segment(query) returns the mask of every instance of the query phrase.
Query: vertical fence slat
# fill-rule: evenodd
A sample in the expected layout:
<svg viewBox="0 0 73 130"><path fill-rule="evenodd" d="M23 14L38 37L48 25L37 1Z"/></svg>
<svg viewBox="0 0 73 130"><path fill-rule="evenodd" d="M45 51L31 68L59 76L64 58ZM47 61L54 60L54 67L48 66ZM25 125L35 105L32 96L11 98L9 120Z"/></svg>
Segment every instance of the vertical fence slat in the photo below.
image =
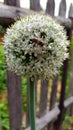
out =
<svg viewBox="0 0 73 130"><path fill-rule="evenodd" d="M4 4L12 6L15 6L20 7L20 0L4 0Z"/></svg>
<svg viewBox="0 0 73 130"><path fill-rule="evenodd" d="M35 11L40 11L40 0L30 0L30 9L34 10Z"/></svg>
<svg viewBox="0 0 73 130"><path fill-rule="evenodd" d="M52 85L52 89L50 101L50 110L54 108L55 107L56 99L57 88L58 82L58 75L55 77L54 77Z"/></svg>
<svg viewBox="0 0 73 130"><path fill-rule="evenodd" d="M8 95L9 109L10 124L10 130L21 130L22 122L22 108L21 93L21 78L18 76L13 72L7 71L7 83Z"/></svg>
<svg viewBox="0 0 73 130"><path fill-rule="evenodd" d="M53 78L52 87L51 95L50 100L49 110L51 110L55 107L56 101L57 90L58 80L58 74L57 76ZM49 123L47 127L49 130L53 130L53 122Z"/></svg>
<svg viewBox="0 0 73 130"><path fill-rule="evenodd" d="M52 16L54 16L55 4L55 0L47 0L46 11L46 13Z"/></svg>
<svg viewBox="0 0 73 130"><path fill-rule="evenodd" d="M41 87L40 100L40 106L39 110L40 108L39 113L40 118L41 117L46 114L47 108L47 103L48 89L48 81L49 80L45 79L41 81ZM41 129L44 130L44 129L45 128Z"/></svg>
<svg viewBox="0 0 73 130"><path fill-rule="evenodd" d="M43 79L45 80L41 81L41 89L40 102L40 113L39 114L41 118L46 112L47 106L47 101L48 87L48 80L47 79Z"/></svg>
<svg viewBox="0 0 73 130"><path fill-rule="evenodd" d="M64 17L66 16L66 0L61 0L59 8L59 16Z"/></svg>
<svg viewBox="0 0 73 130"><path fill-rule="evenodd" d="M60 101L59 105L60 113L58 117L58 119L55 124L55 130L60 130L61 125L63 120L64 108L64 102L65 94L66 80L67 73L68 63L68 59L64 61L63 71L62 82L61 88Z"/></svg>
<svg viewBox="0 0 73 130"><path fill-rule="evenodd" d="M69 17L73 17L73 4L71 3L69 10L69 14L68 15Z"/></svg>

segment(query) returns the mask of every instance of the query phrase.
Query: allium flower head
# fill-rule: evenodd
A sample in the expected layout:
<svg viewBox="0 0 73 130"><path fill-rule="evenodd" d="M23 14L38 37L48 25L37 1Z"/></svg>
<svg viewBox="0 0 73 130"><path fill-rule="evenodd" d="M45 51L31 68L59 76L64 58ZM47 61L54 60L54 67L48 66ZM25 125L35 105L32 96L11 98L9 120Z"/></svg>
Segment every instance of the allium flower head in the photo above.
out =
<svg viewBox="0 0 73 130"><path fill-rule="evenodd" d="M60 67L63 63L64 60L68 57L67 48L67 47L69 44L68 39L67 41L66 33L63 27L55 20L54 19L44 15L39 15L35 14L37 15L32 15L26 16L13 24L10 28L8 28L4 38L4 44L6 60L7 65L8 69L15 72L19 75L29 76L31 78L36 78L34 77L43 78L47 78L50 76L56 75L57 74Z"/></svg>

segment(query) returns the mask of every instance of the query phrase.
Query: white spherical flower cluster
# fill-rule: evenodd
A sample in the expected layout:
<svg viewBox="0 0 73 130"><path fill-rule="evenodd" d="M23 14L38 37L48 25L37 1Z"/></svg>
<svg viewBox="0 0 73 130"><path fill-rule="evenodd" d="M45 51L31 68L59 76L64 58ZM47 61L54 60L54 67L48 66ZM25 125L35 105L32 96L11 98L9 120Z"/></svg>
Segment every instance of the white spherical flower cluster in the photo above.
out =
<svg viewBox="0 0 73 130"><path fill-rule="evenodd" d="M14 71L19 75L23 75L28 76L31 78L37 77L40 78L46 78L57 74L59 69L63 62L68 56L67 49L67 45L68 47L69 43L67 39L65 30L64 29L57 21L52 18L49 17L49 16L33 14L33 15L26 16L18 21L13 25L9 28L8 28L4 38L4 44L6 60L7 65L8 69Z"/></svg>

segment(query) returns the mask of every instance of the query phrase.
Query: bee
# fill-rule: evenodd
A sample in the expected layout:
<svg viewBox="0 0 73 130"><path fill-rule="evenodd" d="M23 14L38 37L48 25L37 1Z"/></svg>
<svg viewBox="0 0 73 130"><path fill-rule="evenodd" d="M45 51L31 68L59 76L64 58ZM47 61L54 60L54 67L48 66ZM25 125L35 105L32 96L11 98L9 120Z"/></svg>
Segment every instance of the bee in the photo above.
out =
<svg viewBox="0 0 73 130"><path fill-rule="evenodd" d="M33 44L33 42L40 46L43 46L44 44L42 40L38 38L33 38L29 40L32 42Z"/></svg>

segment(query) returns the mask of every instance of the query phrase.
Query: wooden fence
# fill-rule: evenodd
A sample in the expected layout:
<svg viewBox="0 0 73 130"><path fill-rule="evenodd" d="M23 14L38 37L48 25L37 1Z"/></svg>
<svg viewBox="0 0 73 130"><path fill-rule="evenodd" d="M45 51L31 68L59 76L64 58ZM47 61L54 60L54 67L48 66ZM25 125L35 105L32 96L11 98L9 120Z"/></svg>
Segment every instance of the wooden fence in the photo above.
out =
<svg viewBox="0 0 73 130"><path fill-rule="evenodd" d="M69 91L68 95L65 100L66 85L68 66L68 59L64 61L62 79L60 85L60 89L59 89L58 74L56 77L55 76L51 82L50 78L49 80L44 79L43 81L35 81L36 89L36 99L35 97L36 103L36 130L60 130L63 121L63 117L65 110L68 115L73 115L73 98L72 94L73 86L73 55L71 61L72 61L71 66L70 78ZM14 72L7 71L7 84L8 96L9 110L10 126L10 130L21 130L22 128L22 103L21 94L22 96L21 89L21 77L17 76ZM18 8L1 5L0 4L0 9L2 13L1 15L0 13L0 24L1 24L6 27L10 24L14 22L14 17L22 15L31 13L30 11ZM60 4L59 17L55 17L60 21L61 24L65 26L67 33L68 39L70 40L72 35L73 25L73 18L70 16L73 16L72 11L73 9L71 4L69 11L69 15L70 17L66 19L65 17L66 15L66 1L64 0L62 0ZM47 13L52 16L54 16L54 12L55 4L54 0L48 0L47 4L46 13ZM26 130L30 130L29 114L28 107L29 109L28 99L27 101L27 106ZM40 82L39 93L40 91L39 98L39 105L37 105L38 93L38 82ZM29 84L29 79L28 81L27 90L28 90ZM0 124L0 130L2 130L2 126ZM59 98L58 96L57 98L58 93L59 90ZM27 98L28 96L28 91L27 92ZM57 103L57 99L59 100Z"/></svg>

